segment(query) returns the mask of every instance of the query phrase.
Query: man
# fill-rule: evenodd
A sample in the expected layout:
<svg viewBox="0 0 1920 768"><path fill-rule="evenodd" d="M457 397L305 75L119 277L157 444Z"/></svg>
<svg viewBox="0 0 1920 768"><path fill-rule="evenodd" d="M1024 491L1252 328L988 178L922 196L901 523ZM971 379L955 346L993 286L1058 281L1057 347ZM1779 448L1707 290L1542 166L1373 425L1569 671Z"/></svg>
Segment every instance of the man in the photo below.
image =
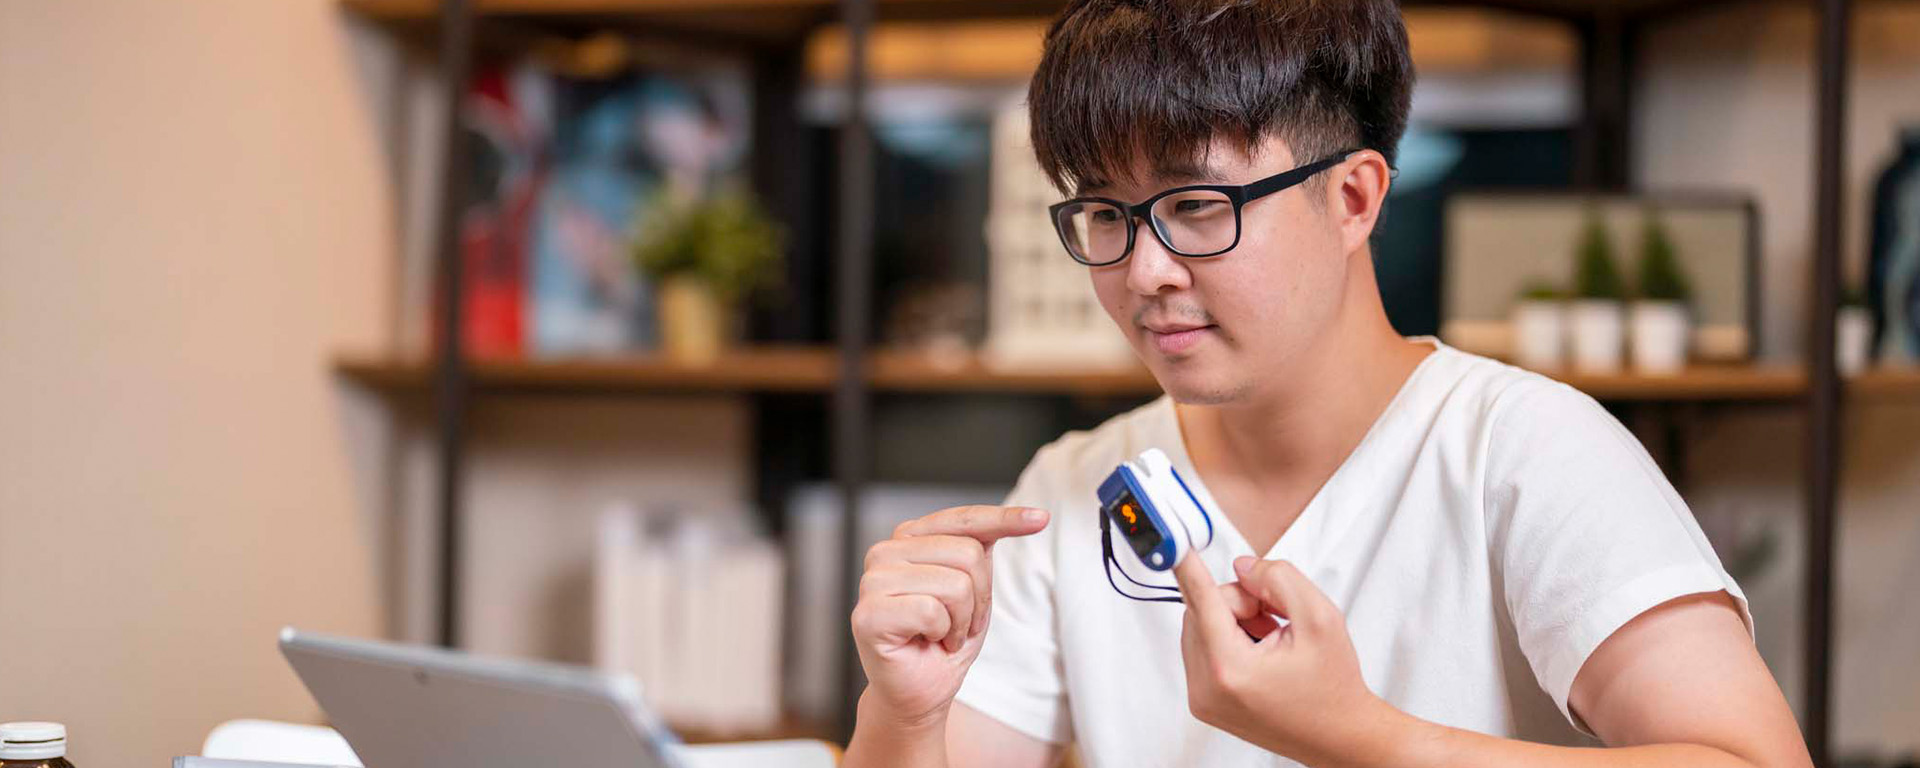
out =
<svg viewBox="0 0 1920 768"><path fill-rule="evenodd" d="M1073 742L1089 766L1809 766L1793 715L1752 644L1745 601L1679 498L1633 438L1588 397L1542 377L1392 331L1379 301L1369 246L1407 115L1412 76L1403 22L1393 0L1076 0L1051 27L1029 98L1038 161L1072 200L1054 208L1065 257L1085 263L1099 299L1168 395L1089 432L1069 434L1038 452L1004 506L945 510L908 523L868 553L852 627L868 679L846 766L1051 766ZM1164 450L1214 516L1218 539L1175 569L1184 607L1122 598L1103 571L1096 487L1116 465L1150 447Z"/></svg>

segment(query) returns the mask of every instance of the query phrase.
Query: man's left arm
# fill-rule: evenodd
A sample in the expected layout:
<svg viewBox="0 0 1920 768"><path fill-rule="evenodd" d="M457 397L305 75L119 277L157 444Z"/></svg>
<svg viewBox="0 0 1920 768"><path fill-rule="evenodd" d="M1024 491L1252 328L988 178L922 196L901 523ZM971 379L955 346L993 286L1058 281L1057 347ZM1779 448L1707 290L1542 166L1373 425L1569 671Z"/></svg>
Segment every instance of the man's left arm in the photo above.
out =
<svg viewBox="0 0 1920 768"><path fill-rule="evenodd" d="M1434 724L1399 711L1367 689L1341 611L1290 563L1242 558L1234 564L1240 583L1217 585L1194 557L1175 569L1189 608L1182 638L1190 703L1194 716L1256 745L1320 768L1565 767L1683 766L1741 768L1804 768L1812 765L1792 713L1753 645L1738 612L1725 592L1705 593L1670 600L1625 623L1594 650L1575 677L1568 706L1608 748L1568 748L1504 739ZM1271 618L1276 615L1289 620L1283 629Z"/></svg>

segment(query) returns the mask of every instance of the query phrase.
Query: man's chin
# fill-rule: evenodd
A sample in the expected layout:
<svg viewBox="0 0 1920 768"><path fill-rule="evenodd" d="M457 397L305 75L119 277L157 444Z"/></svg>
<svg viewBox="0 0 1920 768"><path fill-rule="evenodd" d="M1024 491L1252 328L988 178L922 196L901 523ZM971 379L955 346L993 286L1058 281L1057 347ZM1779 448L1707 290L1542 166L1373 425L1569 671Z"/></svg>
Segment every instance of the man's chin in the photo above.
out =
<svg viewBox="0 0 1920 768"><path fill-rule="evenodd" d="M1202 365L1193 360L1173 361L1162 359L1149 367L1161 387L1175 402L1186 405L1220 405L1235 402L1245 395L1247 387L1218 364Z"/></svg>

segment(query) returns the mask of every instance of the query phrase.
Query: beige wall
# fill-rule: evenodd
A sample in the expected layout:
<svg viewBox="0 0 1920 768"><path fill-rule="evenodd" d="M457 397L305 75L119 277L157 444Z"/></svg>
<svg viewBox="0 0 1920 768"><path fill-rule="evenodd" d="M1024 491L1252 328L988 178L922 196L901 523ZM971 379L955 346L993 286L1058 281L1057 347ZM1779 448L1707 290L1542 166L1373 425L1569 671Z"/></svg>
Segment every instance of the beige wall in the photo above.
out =
<svg viewBox="0 0 1920 768"><path fill-rule="evenodd" d="M367 85L332 0L144 2L0 2L0 719L45 718L67 722L79 766L160 766L171 755L194 753L209 727L239 715L311 720L318 712L273 648L282 624L358 634L379 634L377 524L365 446L378 445L379 413L333 384L326 363L330 351L380 342L391 254L390 197Z"/></svg>
<svg viewBox="0 0 1920 768"><path fill-rule="evenodd" d="M1759 200L1763 222L1763 344L1774 360L1796 361L1805 347L1804 311L1812 250L1813 57L1815 22L1807 3L1732 6L1660 28L1645 41L1647 60L1637 113L1638 177L1654 188L1731 188L1751 191ZM1920 748L1920 569L1920 402L1855 403L1847 413L1838 545L1834 738L1839 754L1894 754ZM1795 701L1800 700L1803 467L1804 422L1795 412L1734 409L1708 413L1696 423L1691 503L1702 517L1778 536L1778 565L1745 585L1753 601L1760 646ZM1897 127L1920 120L1920 4L1869 1L1857 4L1846 178L1846 274L1862 275L1872 181L1893 153Z"/></svg>

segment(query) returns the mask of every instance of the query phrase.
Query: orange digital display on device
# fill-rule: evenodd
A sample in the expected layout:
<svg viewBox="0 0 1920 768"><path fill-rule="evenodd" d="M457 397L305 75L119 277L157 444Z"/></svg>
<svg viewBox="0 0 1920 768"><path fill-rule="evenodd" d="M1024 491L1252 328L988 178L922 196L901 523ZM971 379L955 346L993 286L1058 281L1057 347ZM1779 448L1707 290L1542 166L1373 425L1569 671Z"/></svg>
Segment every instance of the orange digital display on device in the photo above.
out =
<svg viewBox="0 0 1920 768"><path fill-rule="evenodd" d="M1162 542L1162 537L1136 497L1130 492L1126 492L1106 506L1108 515L1120 529L1123 536L1140 557L1144 558Z"/></svg>

